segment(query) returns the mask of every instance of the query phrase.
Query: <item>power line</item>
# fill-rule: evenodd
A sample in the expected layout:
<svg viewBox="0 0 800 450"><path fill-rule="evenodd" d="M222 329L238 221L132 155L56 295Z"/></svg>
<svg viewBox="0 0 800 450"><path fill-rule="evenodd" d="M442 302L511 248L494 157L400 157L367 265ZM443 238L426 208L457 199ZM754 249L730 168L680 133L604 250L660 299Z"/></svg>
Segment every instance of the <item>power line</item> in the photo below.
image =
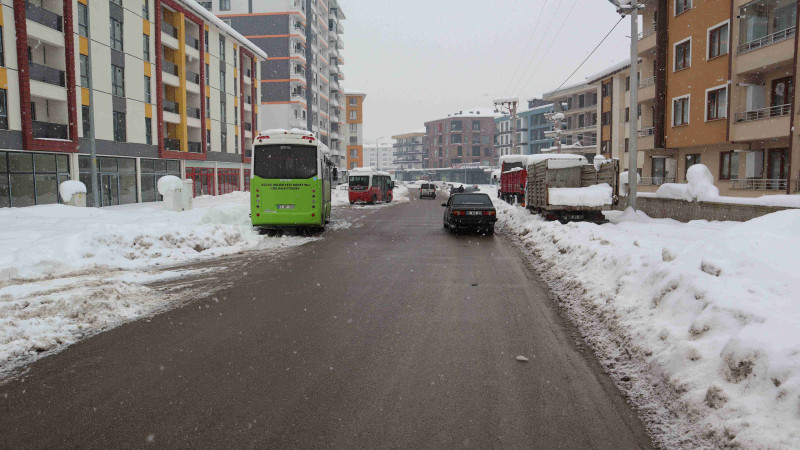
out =
<svg viewBox="0 0 800 450"><path fill-rule="evenodd" d="M518 59L518 63L516 68L511 78L506 86L506 88L510 87L516 77L516 75L523 62L526 55L535 36L535 32L532 32L529 39L521 58ZM537 30L543 14L546 8L547 4L549 0L545 0L538 16L536 24L533 28L533 30ZM504 92L504 96L507 96L508 92Z"/></svg>
<svg viewBox="0 0 800 450"><path fill-rule="evenodd" d="M522 89L526 88L535 75L537 74L539 69L547 56L554 43L557 41L560 34L566 24L574 9L577 3L577 0L575 0L572 5L565 19L562 23L557 32L554 39L550 43L541 58L539 58L539 62L528 80L523 86L522 84Z"/></svg>

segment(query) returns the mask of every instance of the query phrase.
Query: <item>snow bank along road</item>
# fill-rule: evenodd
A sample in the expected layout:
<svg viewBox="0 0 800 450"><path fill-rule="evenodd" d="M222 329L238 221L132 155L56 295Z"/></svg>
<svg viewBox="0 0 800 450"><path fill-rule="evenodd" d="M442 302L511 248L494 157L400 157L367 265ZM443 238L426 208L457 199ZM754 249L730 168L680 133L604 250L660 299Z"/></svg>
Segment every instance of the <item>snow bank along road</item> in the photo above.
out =
<svg viewBox="0 0 800 450"><path fill-rule="evenodd" d="M521 208L498 202L498 228L527 251L569 315L598 354L607 370L639 408L659 444L670 447L800 448L800 277L796 274L800 258L800 210L783 211L743 223L695 221L686 224L664 219L656 220L630 212L609 214L612 223L600 226L586 223L561 224L543 221Z"/></svg>
<svg viewBox="0 0 800 450"><path fill-rule="evenodd" d="M84 446L89 447L143 446L149 442L162 447L437 447L649 448L650 441L635 413L559 311L519 250L502 236L449 235L442 227L440 201L413 200L390 207L356 207L339 210L339 229L324 234L323 238L275 256L252 253L228 258L215 274L230 283L212 294L148 319L131 322L77 343L58 354L32 363L25 374L0 387L0 437L8 447ZM190 270L212 269L218 264L206 261Z"/></svg>

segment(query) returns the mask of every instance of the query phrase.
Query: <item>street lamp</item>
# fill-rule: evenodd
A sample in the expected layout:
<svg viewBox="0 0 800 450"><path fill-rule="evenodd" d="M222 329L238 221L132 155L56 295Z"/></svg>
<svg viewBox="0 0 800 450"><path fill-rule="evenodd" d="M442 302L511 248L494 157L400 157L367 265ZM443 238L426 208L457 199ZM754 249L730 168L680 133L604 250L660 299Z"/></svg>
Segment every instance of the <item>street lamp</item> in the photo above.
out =
<svg viewBox="0 0 800 450"><path fill-rule="evenodd" d="M639 85L638 72L638 11L640 7L638 0L609 0L610 3L617 7L617 12L623 16L627 14L631 15L631 49L630 53L631 57L630 70L631 85L629 110L632 112L633 118L629 123L629 151L628 174L628 206L636 210L636 202L638 179L637 163L638 151L637 143L638 133L638 89Z"/></svg>

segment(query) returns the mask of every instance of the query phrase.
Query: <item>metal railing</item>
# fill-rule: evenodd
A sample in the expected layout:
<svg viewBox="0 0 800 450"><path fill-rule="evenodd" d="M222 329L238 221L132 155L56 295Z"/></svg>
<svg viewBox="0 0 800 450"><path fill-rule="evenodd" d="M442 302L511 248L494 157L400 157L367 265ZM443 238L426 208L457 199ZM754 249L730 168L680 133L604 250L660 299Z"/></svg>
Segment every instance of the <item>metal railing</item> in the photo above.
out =
<svg viewBox="0 0 800 450"><path fill-rule="evenodd" d="M188 152L193 153L202 153L202 145L200 142L188 141Z"/></svg>
<svg viewBox="0 0 800 450"><path fill-rule="evenodd" d="M43 65L31 62L29 62L29 75L31 79L63 87L66 85L65 80L65 72L61 70L53 68Z"/></svg>
<svg viewBox="0 0 800 450"><path fill-rule="evenodd" d="M744 190L786 190L788 185L788 179L731 179L731 189Z"/></svg>
<svg viewBox="0 0 800 450"><path fill-rule="evenodd" d="M638 36L639 40L643 39L655 33L656 32L656 28L655 24L650 25L650 26L643 28L643 31L638 34Z"/></svg>
<svg viewBox="0 0 800 450"><path fill-rule="evenodd" d="M248 95L244 96L244 102L245 104L250 105L252 104L252 96Z"/></svg>
<svg viewBox="0 0 800 450"><path fill-rule="evenodd" d="M648 178L643 177L639 183L640 185L649 186L658 186L662 185L666 183L675 183L675 177L646 177Z"/></svg>
<svg viewBox="0 0 800 450"><path fill-rule="evenodd" d="M26 2L26 19L29 19L35 22L58 31L63 32L63 21L62 16L41 7L35 5L29 2Z"/></svg>
<svg viewBox="0 0 800 450"><path fill-rule="evenodd" d="M743 112L739 112L735 114L735 121L736 123L760 120L776 117L785 116L791 114L792 108L792 104L785 104Z"/></svg>
<svg viewBox="0 0 800 450"><path fill-rule="evenodd" d="M186 35L185 39L186 41L186 45L195 49L199 50L199 41L198 39L193 37L193 36Z"/></svg>
<svg viewBox="0 0 800 450"><path fill-rule="evenodd" d="M646 127L638 130L637 135L640 137L644 137L653 136L655 131L655 127Z"/></svg>
<svg viewBox="0 0 800 450"><path fill-rule="evenodd" d="M161 26L161 31L177 39L178 33L177 34L177 29L172 25L163 20L162 19Z"/></svg>
<svg viewBox="0 0 800 450"><path fill-rule="evenodd" d="M639 81L639 89L642 89L647 87L652 86L655 84L656 78L655 76L651 76L653 77L646 78Z"/></svg>
<svg viewBox="0 0 800 450"><path fill-rule="evenodd" d="M32 121L32 133L34 138L41 139L58 139L67 140L69 139L68 126L65 124L37 121Z"/></svg>
<svg viewBox="0 0 800 450"><path fill-rule="evenodd" d="M737 54L744 54L791 38L794 37L797 28L793 26L785 29L746 43L739 45L737 49Z"/></svg>
<svg viewBox="0 0 800 450"><path fill-rule="evenodd" d="M245 122L243 125L244 130L247 131L252 131L252 124L248 122Z"/></svg>
<svg viewBox="0 0 800 450"><path fill-rule="evenodd" d="M176 139L168 138L164 138L164 145L165 149L173 151L180 151L180 140Z"/></svg>
<svg viewBox="0 0 800 450"><path fill-rule="evenodd" d="M190 106L187 106L187 116L193 118L200 119L201 117L201 112L199 108Z"/></svg>
<svg viewBox="0 0 800 450"><path fill-rule="evenodd" d="M178 76L178 68L175 64L171 62L166 60L162 60L162 71L173 75Z"/></svg>
<svg viewBox="0 0 800 450"><path fill-rule="evenodd" d="M180 114L179 102L173 102L175 101L164 100L163 103L163 111L168 112L176 114Z"/></svg>
<svg viewBox="0 0 800 450"><path fill-rule="evenodd" d="M187 81L194 82L192 83L199 84L200 82L200 76L199 74L192 71L186 70L186 75Z"/></svg>

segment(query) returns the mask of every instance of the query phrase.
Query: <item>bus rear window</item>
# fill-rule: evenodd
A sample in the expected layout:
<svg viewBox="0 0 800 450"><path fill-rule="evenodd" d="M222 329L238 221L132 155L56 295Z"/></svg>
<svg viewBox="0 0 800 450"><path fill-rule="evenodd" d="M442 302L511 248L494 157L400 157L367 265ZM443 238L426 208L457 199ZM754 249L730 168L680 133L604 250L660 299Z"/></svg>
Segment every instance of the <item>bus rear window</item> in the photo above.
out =
<svg viewBox="0 0 800 450"><path fill-rule="evenodd" d="M317 175L317 148L312 146L296 145L266 145L254 147L254 176L266 179L307 179Z"/></svg>
<svg viewBox="0 0 800 450"><path fill-rule="evenodd" d="M367 187L369 184L369 176L350 176L349 179L349 186L356 187Z"/></svg>

